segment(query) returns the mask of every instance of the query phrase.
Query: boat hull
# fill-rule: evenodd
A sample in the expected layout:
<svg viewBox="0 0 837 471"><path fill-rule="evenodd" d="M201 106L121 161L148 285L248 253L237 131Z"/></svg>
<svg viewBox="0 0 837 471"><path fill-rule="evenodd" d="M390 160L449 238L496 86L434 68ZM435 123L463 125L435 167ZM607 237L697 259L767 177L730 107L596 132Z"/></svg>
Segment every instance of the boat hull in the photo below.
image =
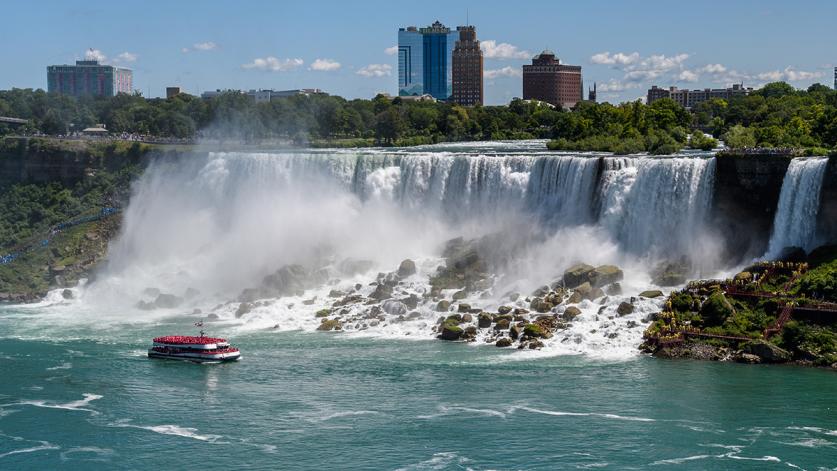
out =
<svg viewBox="0 0 837 471"><path fill-rule="evenodd" d="M240 359L240 352L237 351L211 354L192 352L171 352L165 353L149 349L148 352L148 357L152 358L199 362L225 362L236 361Z"/></svg>

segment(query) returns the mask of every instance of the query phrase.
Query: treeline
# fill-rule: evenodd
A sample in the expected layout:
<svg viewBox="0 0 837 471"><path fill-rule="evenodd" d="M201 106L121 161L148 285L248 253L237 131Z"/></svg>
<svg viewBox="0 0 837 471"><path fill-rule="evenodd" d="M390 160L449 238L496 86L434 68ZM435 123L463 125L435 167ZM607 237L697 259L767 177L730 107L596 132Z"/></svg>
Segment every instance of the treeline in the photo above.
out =
<svg viewBox="0 0 837 471"><path fill-rule="evenodd" d="M184 94L168 99L146 99L138 94L130 95L123 94L109 98L76 98L47 93L42 90L14 89L0 92L0 115L27 119L31 123L19 130L0 124L0 134L13 132L57 135L75 132L102 122L111 133L125 133L182 138L200 137L233 138L248 140L283 138L304 142L320 140L386 144L401 144L490 139L520 139L538 137L550 137L551 127L561 113L545 105L516 101L509 106L494 106L466 108L451 104L393 99L380 95L371 100L358 99L350 100L328 95L293 96L258 104L246 95L232 91L207 99Z"/></svg>
<svg viewBox="0 0 837 471"><path fill-rule="evenodd" d="M543 103L514 100L507 106L463 107L446 103L406 100L379 95L371 100L361 99L349 100L329 95L293 96L258 104L248 95L232 91L207 99L184 94L168 99L147 99L137 94L103 98L74 98L28 89L0 90L0 115L28 119L30 124L17 129L0 123L0 134L39 132L56 136L80 130L98 123L104 123L110 132L180 138L205 137L223 139L233 138L248 141L276 138L317 145L406 145L453 141L541 138L552 139L549 145L553 149L665 154L675 152L685 147L712 149L720 138L730 147L802 147L826 152L837 145L837 92L818 83L800 91L783 82L769 84L749 95L728 100L712 99L688 111L667 98L647 105L639 101L619 104L581 102L571 111L556 109Z"/></svg>

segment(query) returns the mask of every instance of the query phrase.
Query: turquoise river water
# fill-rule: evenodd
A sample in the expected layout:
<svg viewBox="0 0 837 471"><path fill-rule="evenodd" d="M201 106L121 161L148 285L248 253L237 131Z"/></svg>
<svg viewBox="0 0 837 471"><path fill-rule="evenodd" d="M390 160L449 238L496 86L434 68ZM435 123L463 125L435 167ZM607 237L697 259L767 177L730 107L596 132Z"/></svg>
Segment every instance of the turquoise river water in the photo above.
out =
<svg viewBox="0 0 837 471"><path fill-rule="evenodd" d="M173 326L124 326L113 334L80 328L41 338L20 327L22 313L7 309L0 317L0 373L0 469L277 469L788 469L833 469L837 464L836 374L818 369L661 360L645 357L615 362L593 361L579 355L520 360L511 351L435 341L396 341L356 338L326 333L251 333L230 339L243 349L243 359L238 363L206 365L147 359L144 352L152 336Z"/></svg>

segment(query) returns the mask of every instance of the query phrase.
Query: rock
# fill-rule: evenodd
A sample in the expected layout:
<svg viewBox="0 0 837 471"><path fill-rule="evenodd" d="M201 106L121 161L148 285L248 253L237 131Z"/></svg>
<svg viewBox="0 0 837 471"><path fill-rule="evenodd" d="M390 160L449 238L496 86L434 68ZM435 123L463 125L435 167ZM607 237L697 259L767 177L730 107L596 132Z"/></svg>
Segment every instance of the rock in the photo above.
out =
<svg viewBox="0 0 837 471"><path fill-rule="evenodd" d="M510 347L513 343L511 339L509 338L504 337L496 341L495 346L503 348L508 347Z"/></svg>
<svg viewBox="0 0 837 471"><path fill-rule="evenodd" d="M459 324L461 323L463 318L461 314L453 314L451 315L446 317L443 323L452 323Z"/></svg>
<svg viewBox="0 0 837 471"><path fill-rule="evenodd" d="M421 318L421 314L420 313L416 311L411 311L407 316L407 320L415 320Z"/></svg>
<svg viewBox="0 0 837 471"><path fill-rule="evenodd" d="M623 291L622 290L621 284L617 282L618 283L613 283L607 286L604 290L604 292L608 295L612 296L616 296L621 295Z"/></svg>
<svg viewBox="0 0 837 471"><path fill-rule="evenodd" d="M545 285L535 290L532 294L532 296L537 297L542 297L549 293L550 291L550 287Z"/></svg>
<svg viewBox="0 0 837 471"><path fill-rule="evenodd" d="M748 283L752 281L753 281L753 276L751 272L745 271L743 271L738 273L734 276L734 280L738 282L743 282Z"/></svg>
<svg viewBox="0 0 837 471"><path fill-rule="evenodd" d="M709 326L721 325L729 317L735 314L735 309L727 299L722 291L716 289L706 300L701 307L699 312L705 323Z"/></svg>
<svg viewBox="0 0 837 471"><path fill-rule="evenodd" d="M344 297L346 293L342 291L338 290L332 290L328 293L328 297L333 298L339 298Z"/></svg>
<svg viewBox="0 0 837 471"><path fill-rule="evenodd" d="M73 299L74 296L72 291L69 289L65 289L61 292L63 299L64 299L70 300L68 299Z"/></svg>
<svg viewBox="0 0 837 471"><path fill-rule="evenodd" d="M589 280L593 287L599 288L612 283L620 281L625 277L621 269L613 265L603 265L595 268L588 276Z"/></svg>
<svg viewBox="0 0 837 471"><path fill-rule="evenodd" d="M392 315L405 315L408 311L408 307L403 303L399 301L393 300L386 300L380 305L385 313Z"/></svg>
<svg viewBox="0 0 837 471"><path fill-rule="evenodd" d="M239 306L235 314L235 318L240 318L251 311L253 307L253 304L246 302L242 302Z"/></svg>
<svg viewBox="0 0 837 471"><path fill-rule="evenodd" d="M475 340L477 332L477 328L473 326L469 326L464 329L464 330L461 336L460 337L461 340L471 341Z"/></svg>
<svg viewBox="0 0 837 471"><path fill-rule="evenodd" d="M316 327L318 331L335 331L342 330L342 326L339 319L330 319L324 318L321 322L320 326Z"/></svg>
<svg viewBox="0 0 837 471"><path fill-rule="evenodd" d="M209 313L206 318L209 320L218 320L219 318L219 316L218 315L214 313Z"/></svg>
<svg viewBox="0 0 837 471"><path fill-rule="evenodd" d="M523 330L521 327L516 324L510 326L510 330L509 334L511 338L515 340L518 339L521 334Z"/></svg>
<svg viewBox="0 0 837 471"><path fill-rule="evenodd" d="M316 301L316 297L310 299L304 300L302 302L303 305L313 305Z"/></svg>
<svg viewBox="0 0 837 471"><path fill-rule="evenodd" d="M469 312L471 310L471 306L469 304L461 303L458 306L458 312L463 313Z"/></svg>
<svg viewBox="0 0 837 471"><path fill-rule="evenodd" d="M531 323L525 325L523 331L526 336L532 338L549 338L553 335L551 333L538 323Z"/></svg>
<svg viewBox="0 0 837 471"><path fill-rule="evenodd" d="M564 312L562 313L561 318L566 321L572 321L576 317L582 313L577 307L571 306L566 308Z"/></svg>
<svg viewBox="0 0 837 471"><path fill-rule="evenodd" d="M516 293L512 293L509 295L509 299L511 302L515 302L519 299L520 295L521 294L514 292Z"/></svg>
<svg viewBox="0 0 837 471"><path fill-rule="evenodd" d="M494 328L494 330L504 330L508 329L510 325L510 321L508 319L503 318L503 319L497 319Z"/></svg>
<svg viewBox="0 0 837 471"><path fill-rule="evenodd" d="M659 286L674 286L683 284L687 281L687 276L692 270L692 266L688 259L683 258L675 261L666 261L659 264L651 271L651 274L653 283Z"/></svg>
<svg viewBox="0 0 837 471"><path fill-rule="evenodd" d="M486 328L490 327L493 321L493 319L491 315L487 313L480 313L478 316L478 327L481 328Z"/></svg>
<svg viewBox="0 0 837 471"><path fill-rule="evenodd" d="M634 305L627 302L621 302L617 308L617 312L620 316L624 316L633 313L634 309Z"/></svg>
<svg viewBox="0 0 837 471"><path fill-rule="evenodd" d="M460 339L464 332L462 328L455 323L446 321L446 322L442 324L441 332L439 338L443 340L454 341Z"/></svg>
<svg viewBox="0 0 837 471"><path fill-rule="evenodd" d="M604 292L599 288L593 287L589 282L585 282L575 288L574 294L579 293L583 299L592 300L604 296Z"/></svg>
<svg viewBox="0 0 837 471"><path fill-rule="evenodd" d="M406 259L401 262L397 271L398 276L402 278L408 277L416 273L417 271L415 262L409 259Z"/></svg>
<svg viewBox="0 0 837 471"><path fill-rule="evenodd" d="M446 300L441 300L437 303L436 307L436 311L441 312L447 312L450 308L450 302Z"/></svg>
<svg viewBox="0 0 837 471"><path fill-rule="evenodd" d="M510 313L512 310L512 308L508 306L500 306L498 309L498 313L502 315Z"/></svg>
<svg viewBox="0 0 837 471"><path fill-rule="evenodd" d="M744 345L742 349L745 352L757 356L762 362L771 363L783 363L791 360L791 356L790 352L763 340L755 340Z"/></svg>
<svg viewBox="0 0 837 471"><path fill-rule="evenodd" d="M50 273L54 274L58 274L63 273L66 269L67 268L63 265L58 264L60 265L53 265L49 267L49 269Z"/></svg>
<svg viewBox="0 0 837 471"><path fill-rule="evenodd" d="M662 291L658 290L647 290L640 293L639 294L640 297L651 298L656 298L664 295L663 294Z"/></svg>
<svg viewBox="0 0 837 471"><path fill-rule="evenodd" d="M183 301L183 299L179 297L171 294L162 293L158 295L153 304L157 308L175 308L180 305Z"/></svg>
<svg viewBox="0 0 837 471"><path fill-rule="evenodd" d="M387 299L392 297L392 290L393 292L392 286L382 283L377 285L375 289L369 296L371 298L380 301Z"/></svg>
<svg viewBox="0 0 837 471"><path fill-rule="evenodd" d="M581 293L576 291L571 294L567 301L568 304L577 304L583 301L583 297Z"/></svg>
<svg viewBox="0 0 837 471"><path fill-rule="evenodd" d="M756 355L748 353L741 353L733 358L738 362L752 364L756 364L761 362L761 358Z"/></svg>
<svg viewBox="0 0 837 471"><path fill-rule="evenodd" d="M540 349L544 347L544 344L539 340L533 340L528 343L528 348L531 349Z"/></svg>
<svg viewBox="0 0 837 471"><path fill-rule="evenodd" d="M588 281L590 275L595 268L594 267L583 263L579 263L570 267L564 272L563 277L564 284L568 288L574 288Z"/></svg>
<svg viewBox="0 0 837 471"><path fill-rule="evenodd" d="M473 322L473 318L472 314L468 313L462 315L461 322L465 323L469 323Z"/></svg>
<svg viewBox="0 0 837 471"><path fill-rule="evenodd" d="M806 253L802 248L798 247L786 247L781 250L779 256L775 259L784 262L794 262L798 263L807 261L807 257Z"/></svg>
<svg viewBox="0 0 837 471"><path fill-rule="evenodd" d="M459 290L461 291L454 292L451 298L455 301L459 300L464 299L466 298L468 294L466 290Z"/></svg>
<svg viewBox="0 0 837 471"><path fill-rule="evenodd" d="M550 311L554 306L553 304L546 301L540 298L534 298L530 304L530 308L540 313L545 313Z"/></svg>
<svg viewBox="0 0 837 471"><path fill-rule="evenodd" d="M403 298L402 297L401 302L405 304L409 309L416 309L420 300L420 299L417 295L413 294L412 293L409 297Z"/></svg>

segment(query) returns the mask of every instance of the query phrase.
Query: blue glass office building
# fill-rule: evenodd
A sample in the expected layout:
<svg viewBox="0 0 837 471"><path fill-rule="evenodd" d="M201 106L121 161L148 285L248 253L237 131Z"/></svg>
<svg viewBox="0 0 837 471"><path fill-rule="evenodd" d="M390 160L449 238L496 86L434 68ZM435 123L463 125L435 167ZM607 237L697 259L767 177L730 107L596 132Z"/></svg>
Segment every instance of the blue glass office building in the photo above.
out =
<svg viewBox="0 0 837 471"><path fill-rule="evenodd" d="M452 95L452 55L458 35L456 31L452 31L436 20L430 27L418 29L413 27L399 29L399 96L428 94L437 99L446 100Z"/></svg>

